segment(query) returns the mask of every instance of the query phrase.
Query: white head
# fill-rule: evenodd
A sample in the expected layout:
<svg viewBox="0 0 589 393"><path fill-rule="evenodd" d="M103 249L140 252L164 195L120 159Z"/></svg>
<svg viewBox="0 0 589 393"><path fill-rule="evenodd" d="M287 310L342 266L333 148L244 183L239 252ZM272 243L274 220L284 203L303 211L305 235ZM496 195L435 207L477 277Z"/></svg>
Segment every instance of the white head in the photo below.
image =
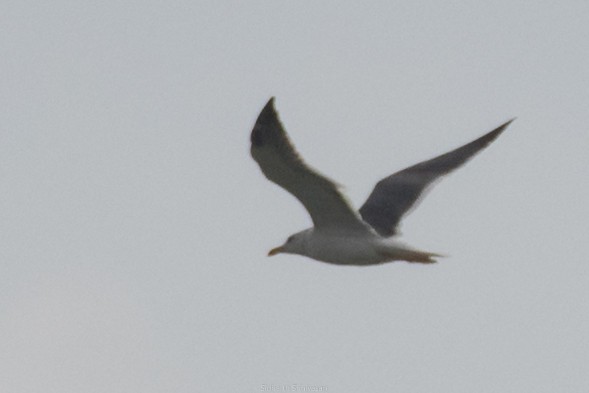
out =
<svg viewBox="0 0 589 393"><path fill-rule="evenodd" d="M274 248L268 252L268 256L272 256L281 253L297 254L302 255L306 255L307 245L307 241L310 236L312 229L307 229L292 235L288 237L287 241L281 246Z"/></svg>

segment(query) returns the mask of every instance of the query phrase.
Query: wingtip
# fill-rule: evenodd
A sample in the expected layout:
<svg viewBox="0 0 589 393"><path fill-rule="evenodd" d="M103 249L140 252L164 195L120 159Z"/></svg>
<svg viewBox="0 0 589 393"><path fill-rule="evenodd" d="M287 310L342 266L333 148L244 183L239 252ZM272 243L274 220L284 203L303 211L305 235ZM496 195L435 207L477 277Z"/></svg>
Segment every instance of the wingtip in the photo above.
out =
<svg viewBox="0 0 589 393"><path fill-rule="evenodd" d="M262 110L259 116L259 119L263 119L268 116L270 115L274 115L275 117L276 112L274 104L275 100L275 96L272 96L268 101Z"/></svg>
<svg viewBox="0 0 589 393"><path fill-rule="evenodd" d="M488 135L492 138L490 139L494 139L502 133L511 123L517 119L518 118L514 117L496 128L487 134Z"/></svg>
<svg viewBox="0 0 589 393"><path fill-rule="evenodd" d="M264 107L263 111L266 110L272 110L276 109L274 107L275 98L273 95L267 102L265 106Z"/></svg>
<svg viewBox="0 0 589 393"><path fill-rule="evenodd" d="M251 142L255 146L261 146L264 144L265 134L264 130L269 126L279 124L278 115L275 109L274 104L275 97L273 95L268 101L258 116L250 137Z"/></svg>
<svg viewBox="0 0 589 393"><path fill-rule="evenodd" d="M513 122L518 119L516 118L518 117L514 117L512 118L503 124L503 126L507 127L508 126Z"/></svg>

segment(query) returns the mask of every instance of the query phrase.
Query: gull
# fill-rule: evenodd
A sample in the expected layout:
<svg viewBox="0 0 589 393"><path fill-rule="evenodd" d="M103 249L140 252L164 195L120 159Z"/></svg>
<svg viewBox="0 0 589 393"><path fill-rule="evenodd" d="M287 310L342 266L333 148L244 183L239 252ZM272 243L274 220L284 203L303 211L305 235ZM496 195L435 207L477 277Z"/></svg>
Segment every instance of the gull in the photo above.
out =
<svg viewBox="0 0 589 393"><path fill-rule="evenodd" d="M270 250L269 257L281 253L296 254L332 264L366 266L395 261L403 261L417 263L435 263L440 254L415 249L397 240L399 221L418 201L423 192L438 179L459 167L497 138L514 119L510 120L479 138L452 151L401 170L379 181L362 207L356 212L341 192L337 183L313 169L305 163L292 144L277 114L272 96L259 115L251 133L251 155L267 178L295 196L305 207L312 219L313 227L291 235L283 245Z"/></svg>

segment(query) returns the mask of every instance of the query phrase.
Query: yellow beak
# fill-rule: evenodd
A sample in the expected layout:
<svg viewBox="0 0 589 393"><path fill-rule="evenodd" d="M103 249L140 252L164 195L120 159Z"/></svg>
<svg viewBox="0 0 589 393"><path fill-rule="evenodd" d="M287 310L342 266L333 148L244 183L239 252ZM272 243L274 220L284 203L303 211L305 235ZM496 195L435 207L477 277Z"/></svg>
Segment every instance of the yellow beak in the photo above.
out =
<svg viewBox="0 0 589 393"><path fill-rule="evenodd" d="M279 247L274 248L269 251L268 256L273 256L282 252L283 252L283 246L279 246Z"/></svg>

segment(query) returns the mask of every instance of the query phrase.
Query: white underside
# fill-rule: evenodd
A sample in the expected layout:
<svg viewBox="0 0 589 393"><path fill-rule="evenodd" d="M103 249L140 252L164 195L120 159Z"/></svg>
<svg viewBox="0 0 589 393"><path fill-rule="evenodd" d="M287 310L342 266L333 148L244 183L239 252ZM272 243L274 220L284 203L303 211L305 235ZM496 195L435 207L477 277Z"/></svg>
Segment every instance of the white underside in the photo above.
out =
<svg viewBox="0 0 589 393"><path fill-rule="evenodd" d="M350 265L368 265L377 264L399 260L414 262L430 263L435 262L431 257L440 256L437 254L416 250L398 241L391 238L383 238L375 233L370 233L360 236L356 234L347 236L340 233L323 233L314 231L306 240L305 249L303 254L314 259L330 263Z"/></svg>

